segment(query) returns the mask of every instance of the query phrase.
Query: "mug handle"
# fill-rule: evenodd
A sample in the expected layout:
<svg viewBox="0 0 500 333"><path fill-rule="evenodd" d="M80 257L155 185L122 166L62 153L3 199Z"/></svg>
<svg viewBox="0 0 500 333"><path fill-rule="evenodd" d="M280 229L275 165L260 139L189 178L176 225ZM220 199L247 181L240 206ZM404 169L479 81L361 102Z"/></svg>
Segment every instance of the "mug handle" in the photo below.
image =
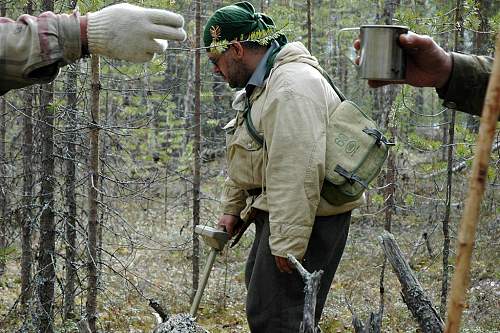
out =
<svg viewBox="0 0 500 333"><path fill-rule="evenodd" d="M345 28L338 30L337 34L336 35L337 47L339 51L339 55L340 54L346 57L351 63L357 67L360 66L355 63L355 59L358 55L358 52L351 46L349 46L347 50L349 52L341 52L342 48L341 41L341 34L352 31L360 31L360 27L354 27L350 28Z"/></svg>

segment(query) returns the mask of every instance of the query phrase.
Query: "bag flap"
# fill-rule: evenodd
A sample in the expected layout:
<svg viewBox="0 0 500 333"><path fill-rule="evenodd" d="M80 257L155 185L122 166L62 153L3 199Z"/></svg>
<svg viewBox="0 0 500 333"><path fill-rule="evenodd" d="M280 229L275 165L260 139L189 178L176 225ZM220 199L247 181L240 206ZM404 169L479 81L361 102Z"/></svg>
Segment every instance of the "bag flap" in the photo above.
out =
<svg viewBox="0 0 500 333"><path fill-rule="evenodd" d="M344 175L355 173L361 180L370 181L379 173L381 167L385 160L388 149L386 145L376 138L376 133L382 134L376 128L374 122L370 119L361 111L357 105L350 101L343 101L337 108L330 117L327 132L326 171L325 178L335 185L342 185L348 180ZM339 172L339 168L344 170L343 175ZM368 159L367 163L364 162Z"/></svg>

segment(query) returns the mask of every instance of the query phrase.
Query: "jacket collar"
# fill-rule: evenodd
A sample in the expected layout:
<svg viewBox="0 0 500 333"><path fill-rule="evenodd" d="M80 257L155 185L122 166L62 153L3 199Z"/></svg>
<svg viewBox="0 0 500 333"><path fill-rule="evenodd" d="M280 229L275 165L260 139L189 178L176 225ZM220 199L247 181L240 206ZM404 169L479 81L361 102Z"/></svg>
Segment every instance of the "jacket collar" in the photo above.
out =
<svg viewBox="0 0 500 333"><path fill-rule="evenodd" d="M269 73L268 66L268 62L273 54L275 54L275 50L279 48L279 44L275 41L274 41L264 55L260 61L252 75L249 80L245 88L248 96L250 96L253 91L256 87L263 87L265 80Z"/></svg>

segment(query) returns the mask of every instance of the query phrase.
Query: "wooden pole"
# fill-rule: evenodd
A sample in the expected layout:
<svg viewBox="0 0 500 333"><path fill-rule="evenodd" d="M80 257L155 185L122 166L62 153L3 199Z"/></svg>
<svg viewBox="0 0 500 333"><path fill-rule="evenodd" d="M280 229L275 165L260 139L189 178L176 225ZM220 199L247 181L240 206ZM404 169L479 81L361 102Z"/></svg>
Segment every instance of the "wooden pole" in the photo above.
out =
<svg viewBox="0 0 500 333"><path fill-rule="evenodd" d="M446 324L445 333L454 333L459 331L462 312L465 304L465 294L468 287L470 276L470 264L475 237L476 228L479 221L480 206L484 192L487 179L488 164L492 145L500 112L500 57L498 53L500 52L500 35L498 33L496 43L496 56L489 82L482 114L470 181L469 186L469 191L460 225L458 240L458 247L455 271L452 280L450 291L450 298L448 304L448 316Z"/></svg>

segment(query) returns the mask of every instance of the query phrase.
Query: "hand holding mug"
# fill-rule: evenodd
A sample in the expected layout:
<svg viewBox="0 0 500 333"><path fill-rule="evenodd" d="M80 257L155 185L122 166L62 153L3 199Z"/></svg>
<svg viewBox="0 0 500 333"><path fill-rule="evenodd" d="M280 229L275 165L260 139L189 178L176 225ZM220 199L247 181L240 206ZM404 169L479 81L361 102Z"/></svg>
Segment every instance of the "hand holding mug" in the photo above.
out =
<svg viewBox="0 0 500 333"><path fill-rule="evenodd" d="M399 45L404 49L407 58L406 71L406 75L404 80L395 82L389 81L369 80L368 83L373 88L395 83L399 84L403 83L418 87L431 87L440 88L444 86L447 82L451 73L452 67L452 62L451 55L445 51L430 37L409 32L408 34L401 34L399 37ZM354 48L359 50L361 45L359 39L354 42ZM355 61L359 64L359 56Z"/></svg>

